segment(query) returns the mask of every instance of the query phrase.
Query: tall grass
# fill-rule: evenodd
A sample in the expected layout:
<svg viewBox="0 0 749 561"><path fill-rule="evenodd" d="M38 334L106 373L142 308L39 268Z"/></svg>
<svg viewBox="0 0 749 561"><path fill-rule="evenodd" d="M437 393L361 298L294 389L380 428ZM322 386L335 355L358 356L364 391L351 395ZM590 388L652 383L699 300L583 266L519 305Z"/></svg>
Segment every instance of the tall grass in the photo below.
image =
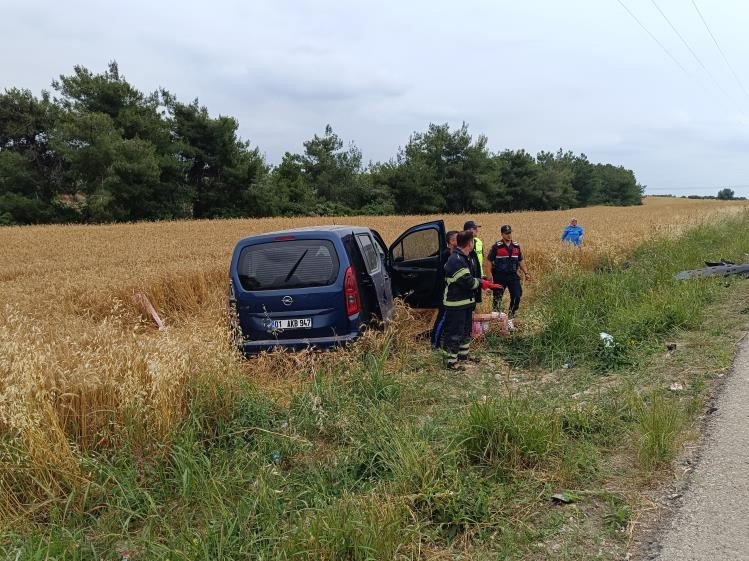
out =
<svg viewBox="0 0 749 561"><path fill-rule="evenodd" d="M482 403L473 403L463 421L459 435L459 443L471 460L490 463L502 463L510 467L533 467L558 446L562 432L561 418L553 405L525 396L510 396L488 400Z"/></svg>
<svg viewBox="0 0 749 561"><path fill-rule="evenodd" d="M317 560L388 561L406 557L411 541L412 530L409 525L409 512L403 503L388 497L382 498L370 495L356 498L347 496L320 510L302 513L297 522L279 547L278 559L299 560Z"/></svg>
<svg viewBox="0 0 749 561"><path fill-rule="evenodd" d="M653 394L648 401L642 403L639 413L639 431L638 454L641 465L646 469L651 470L656 467L667 463L675 457L677 452L678 437L685 422L685 416L678 401L665 395L663 391L658 391Z"/></svg>
<svg viewBox="0 0 749 561"><path fill-rule="evenodd" d="M660 240L639 248L625 267L596 271L568 271L551 275L538 297L535 310L525 313L528 329L518 336L499 344L508 350L508 355L519 364L535 363L554 368L567 364L590 363L603 371L638 365L662 339L680 330L698 327L714 300L724 289L722 279L710 278L686 282L673 280L673 275L680 270L701 267L704 259L732 258L740 262L747 259L746 249L749 245L749 214L745 213L736 219L711 227L694 230L678 240ZM598 335L602 332L610 334L614 342L605 343Z"/></svg>

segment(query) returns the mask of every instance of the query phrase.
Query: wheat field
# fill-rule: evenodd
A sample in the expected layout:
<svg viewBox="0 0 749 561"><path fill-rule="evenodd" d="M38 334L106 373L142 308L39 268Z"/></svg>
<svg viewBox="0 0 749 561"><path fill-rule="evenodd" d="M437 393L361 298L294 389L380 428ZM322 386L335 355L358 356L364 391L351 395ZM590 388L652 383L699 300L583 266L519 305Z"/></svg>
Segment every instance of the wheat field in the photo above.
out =
<svg viewBox="0 0 749 561"><path fill-rule="evenodd" d="M28 514L29 506L60 497L84 486L91 476L80 464L80 453L116 447L125 437L144 446L167 443L174 427L181 423L194 391L213 391L215 407L232 400L232 389L244 379L260 384L266 376L304 375L315 361L347 360L346 354L271 356L245 361L236 356L231 346L224 316L229 258L237 240L251 234L309 225L334 223L372 226L389 242L411 225L435 218L430 216L391 216L387 217L289 218L176 222L94 226L1 227L0 233L0 519ZM532 277L538 279L551 270L619 263L637 246L654 238L673 236L711 220L741 212L747 203L646 197L643 207L593 207L568 211L445 216L447 229L456 229L470 217L484 226L480 235L488 249L504 222L512 225L515 239L522 245ZM586 231L583 249L560 247L560 232L574 213ZM169 327L165 332L157 331L132 295L145 292ZM533 281L527 287L532 298Z"/></svg>

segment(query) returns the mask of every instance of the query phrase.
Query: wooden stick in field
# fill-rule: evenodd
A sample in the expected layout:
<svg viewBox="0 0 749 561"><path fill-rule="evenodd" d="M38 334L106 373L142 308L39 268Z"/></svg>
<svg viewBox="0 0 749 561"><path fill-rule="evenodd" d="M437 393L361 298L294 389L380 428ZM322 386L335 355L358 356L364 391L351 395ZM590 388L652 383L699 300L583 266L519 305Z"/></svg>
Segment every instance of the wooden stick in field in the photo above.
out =
<svg viewBox="0 0 749 561"><path fill-rule="evenodd" d="M147 297L144 293L136 293L133 298L136 302L142 304L146 310L150 315L158 327L159 331L163 331L166 330L166 326L159 316Z"/></svg>

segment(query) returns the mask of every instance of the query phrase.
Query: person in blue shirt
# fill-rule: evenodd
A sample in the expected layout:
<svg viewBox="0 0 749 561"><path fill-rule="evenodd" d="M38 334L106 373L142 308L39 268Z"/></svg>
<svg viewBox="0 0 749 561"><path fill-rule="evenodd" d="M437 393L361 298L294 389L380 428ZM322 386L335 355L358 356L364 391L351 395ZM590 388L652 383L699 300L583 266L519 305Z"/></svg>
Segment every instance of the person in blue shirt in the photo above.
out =
<svg viewBox="0 0 749 561"><path fill-rule="evenodd" d="M572 218L569 224L565 229L560 239L564 242L572 244L579 247L582 241L582 237L584 233L584 229L577 225L577 218Z"/></svg>

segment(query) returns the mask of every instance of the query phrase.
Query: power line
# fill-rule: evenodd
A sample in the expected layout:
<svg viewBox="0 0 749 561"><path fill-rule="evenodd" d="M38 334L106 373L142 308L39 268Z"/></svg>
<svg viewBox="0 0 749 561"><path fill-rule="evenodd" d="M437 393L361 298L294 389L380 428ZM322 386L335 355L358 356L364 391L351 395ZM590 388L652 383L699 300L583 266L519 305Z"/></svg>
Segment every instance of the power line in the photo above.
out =
<svg viewBox="0 0 749 561"><path fill-rule="evenodd" d="M725 54L719 44L716 38L712 32L710 28L703 15L696 4L695 0L691 0L693 5L704 25L709 34L713 40L724 61L730 70L746 97L749 98L749 94L745 88L739 77L728 60Z"/></svg>
<svg viewBox="0 0 749 561"><path fill-rule="evenodd" d="M617 0L619 3L642 28L661 48L678 67L686 74L691 77L690 73L658 39L637 17L621 0Z"/></svg>
<svg viewBox="0 0 749 561"><path fill-rule="evenodd" d="M714 84L724 95L730 99L729 95L725 90L717 81L715 77L698 56L678 30L654 0L651 0L652 3L660 13L666 21L695 59L712 80Z"/></svg>
<svg viewBox="0 0 749 561"><path fill-rule="evenodd" d="M704 91L710 95L715 95L714 91L707 88L704 82L700 80L692 73L685 68L679 61L663 44L640 20L624 3L622 0L616 0L636 22L658 45L667 55L687 76L695 81ZM706 70L719 90L723 93L729 101L736 103L718 83L713 76ZM662 11L656 6L672 28L686 44L684 40ZM743 111L739 109L742 115L747 116Z"/></svg>

